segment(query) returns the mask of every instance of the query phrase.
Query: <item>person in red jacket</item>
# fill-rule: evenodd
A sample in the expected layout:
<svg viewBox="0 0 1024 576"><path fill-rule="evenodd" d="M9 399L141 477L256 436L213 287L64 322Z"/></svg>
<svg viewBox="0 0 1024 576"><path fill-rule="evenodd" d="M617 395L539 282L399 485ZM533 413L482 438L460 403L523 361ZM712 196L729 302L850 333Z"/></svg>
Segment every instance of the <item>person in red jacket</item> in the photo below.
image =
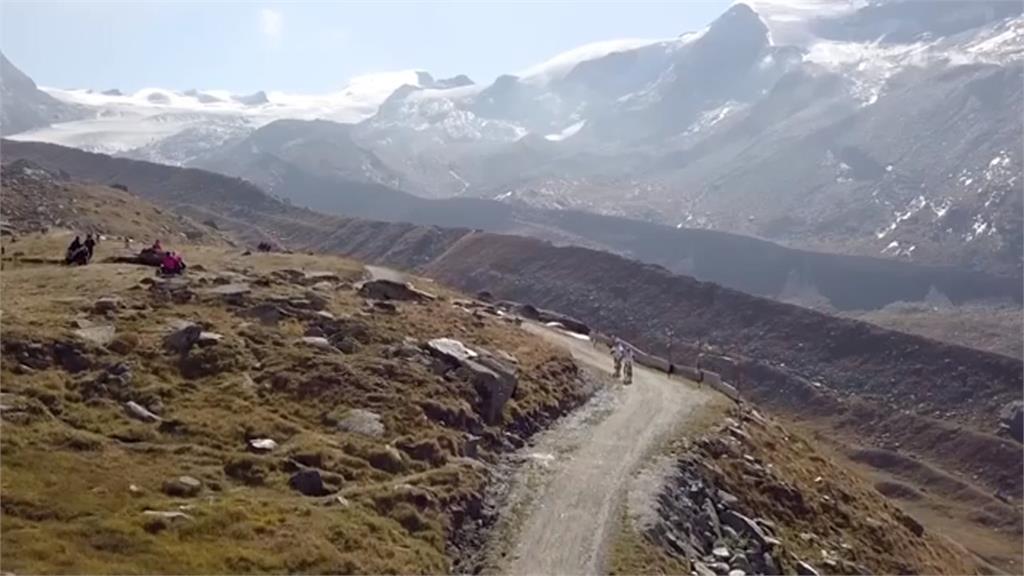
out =
<svg viewBox="0 0 1024 576"><path fill-rule="evenodd" d="M165 252L165 254L160 267L160 273L166 275L174 275L181 274L185 269L185 264L181 256L172 251Z"/></svg>

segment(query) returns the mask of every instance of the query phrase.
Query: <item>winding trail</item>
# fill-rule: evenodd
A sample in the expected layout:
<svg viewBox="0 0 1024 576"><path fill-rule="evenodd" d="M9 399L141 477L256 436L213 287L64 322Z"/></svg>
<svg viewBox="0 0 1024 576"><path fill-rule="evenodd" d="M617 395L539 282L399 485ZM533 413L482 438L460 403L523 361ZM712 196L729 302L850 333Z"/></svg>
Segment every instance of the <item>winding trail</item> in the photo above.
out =
<svg viewBox="0 0 1024 576"><path fill-rule="evenodd" d="M665 374L636 365L634 371L634 383L629 386L616 386L596 394L592 400L554 427L537 436L525 450L525 469L518 479L513 480L511 502L523 505L521 525L508 527L513 544L507 556L498 563L501 572L518 575L563 575L596 574L602 572L606 545L616 529L630 480L654 449L675 430L689 421L716 397L714 392L682 378L671 378ZM568 349L577 362L593 370L610 375L613 363L606 351L566 332L531 323L523 323L524 329L550 342ZM408 274L379 266L366 266L367 275L373 279L386 279L401 282L407 281ZM542 469L541 480L530 472Z"/></svg>
<svg viewBox="0 0 1024 576"><path fill-rule="evenodd" d="M610 397L599 401L613 404L602 408L605 417L596 422L588 422L581 431L578 421L572 424L577 442L563 457L549 459L550 480L535 494L517 534L511 537L516 541L502 568L505 573L526 575L553 574L595 574L602 571L605 546L620 517L618 512L632 474L662 439L699 412L713 397L713 392L688 381L636 366L633 386L613 388ZM562 332L535 325L525 325L527 330L547 340L569 349L577 361L589 367L610 374L612 367L610 358L604 351ZM556 427L539 438L529 449L543 455L548 447L558 451L560 430Z"/></svg>

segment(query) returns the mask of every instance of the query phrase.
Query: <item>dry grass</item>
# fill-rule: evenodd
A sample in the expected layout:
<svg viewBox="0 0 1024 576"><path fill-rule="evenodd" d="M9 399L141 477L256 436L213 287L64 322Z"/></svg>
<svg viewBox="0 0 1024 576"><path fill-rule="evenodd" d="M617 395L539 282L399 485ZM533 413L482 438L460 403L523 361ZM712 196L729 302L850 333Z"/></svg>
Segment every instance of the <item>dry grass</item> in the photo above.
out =
<svg viewBox="0 0 1024 576"><path fill-rule="evenodd" d="M688 564L670 555L662 548L654 544L640 533L624 519L622 527L613 542L609 552L608 571L610 575L661 574L689 574L690 570Z"/></svg>
<svg viewBox="0 0 1024 576"><path fill-rule="evenodd" d="M153 270L119 263L74 267L6 262L2 280L3 400L24 408L16 414L4 411L2 480L3 570L21 573L205 573L256 572L437 573L449 570L448 538L460 519L477 505L486 476L481 462L464 457L470 429L481 435L482 460L501 449L504 430L529 432L578 401L576 368L567 357L497 318L472 316L443 300L426 304L400 304L397 314L364 313L362 299L348 286L363 274L360 264L334 257L278 254L241 255L236 248L181 246L195 277L234 273L269 279L267 285L254 285L250 300L300 296L308 289L270 278L273 270L334 271L343 281L327 294L329 312L364 323L367 330L356 353L324 352L298 343L306 324L294 319L269 327L241 316L243 309L203 295L185 304L174 304L139 285ZM442 335L509 352L520 360L520 385L499 428L484 426L475 412L476 393L468 382L440 377L423 364L388 355L387 349L409 337L422 341ZM16 343L74 342L71 322L78 317L114 324L117 340L106 348L78 345L93 366L76 374L57 367L24 372L9 352ZM225 336L220 344L190 352L186 361L160 346L165 324L172 319L192 320ZM289 459L316 466L345 499L303 496L288 487ZM339 431L329 417L356 407L376 411L387 429L381 439ZM103 389L93 384L103 368L121 361L131 365L134 377L129 387ZM160 491L165 480L186 473L205 484L198 498L174 498ZM62 251L65 237L21 238L15 246L29 256ZM161 409L163 424L147 424L127 418L120 403L129 399ZM87 312L98 297L121 297L125 305L107 319ZM246 438L271 436L281 445L272 454L248 453ZM161 520L143 515L143 510L184 511L191 520ZM117 248L101 243L97 261ZM426 286L435 293L452 294L436 286Z"/></svg>

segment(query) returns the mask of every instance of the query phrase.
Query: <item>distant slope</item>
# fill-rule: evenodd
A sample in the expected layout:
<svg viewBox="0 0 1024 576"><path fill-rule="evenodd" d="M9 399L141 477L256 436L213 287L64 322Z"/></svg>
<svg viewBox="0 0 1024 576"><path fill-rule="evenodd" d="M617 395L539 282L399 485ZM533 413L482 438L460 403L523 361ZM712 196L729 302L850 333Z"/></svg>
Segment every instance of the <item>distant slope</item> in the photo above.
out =
<svg viewBox="0 0 1024 576"><path fill-rule="evenodd" d="M84 115L85 111L75 106L58 100L38 89L33 80L26 75L0 52L0 131L5 136L15 134L30 129L75 119Z"/></svg>
<svg viewBox="0 0 1024 576"><path fill-rule="evenodd" d="M351 126L331 122L290 120L271 123L239 142L205 158L196 165L246 179L299 206L355 217L450 227L477 228L494 232L529 235L556 242L607 250L665 266L671 270L752 293L808 305L833 307L840 310L876 309L897 301L921 301L934 290L958 304L968 300L1001 299L1020 303L1020 273L1002 277L965 269L922 266L907 262L796 250L753 238L709 230L670 227L637 220L570 210L549 210L476 198L426 199L388 187L400 177L386 169L376 155L355 143Z"/></svg>
<svg viewBox="0 0 1024 576"><path fill-rule="evenodd" d="M119 239L126 238L147 242L159 239L166 243L223 244L230 242L224 233L172 211L161 209L125 189L106 186L85 184L71 180L67 174L49 172L26 160L17 160L0 165L0 185L3 191L2 215L5 227L18 235L60 229L85 237L89 233L106 236L120 247ZM60 257L60 251L50 256Z"/></svg>

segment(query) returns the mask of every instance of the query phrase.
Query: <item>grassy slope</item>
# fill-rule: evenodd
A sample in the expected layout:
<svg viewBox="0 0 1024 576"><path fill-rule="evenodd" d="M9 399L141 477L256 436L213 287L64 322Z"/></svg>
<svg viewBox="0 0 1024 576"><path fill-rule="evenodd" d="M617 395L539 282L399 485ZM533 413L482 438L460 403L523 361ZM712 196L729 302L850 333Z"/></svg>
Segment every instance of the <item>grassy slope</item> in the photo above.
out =
<svg viewBox="0 0 1024 576"><path fill-rule="evenodd" d="M486 477L479 462L463 457L469 430L479 422L473 408L477 393L465 382L438 377L423 364L386 356L385 348L411 337L420 340L444 336L507 351L520 360L520 386L505 412L505 428L531 430L580 399L576 369L568 358L493 317L476 318L443 302L400 305L396 315L362 313L362 299L347 285L363 272L357 263L339 258L278 254L239 257L236 249L184 246L190 265L206 267L209 278L232 271L268 281L256 287L249 300L301 295L306 291L271 274L282 268L334 271L346 281L324 293L331 313L360 320L369 330L356 354L328 353L297 344L306 324L292 319L274 327L248 322L235 307L207 297L176 305L138 286L153 271L128 265L96 264L81 268L6 263L3 279L3 403L20 408L4 412L2 484L3 570L19 572L235 572L243 571L444 572L449 566L447 538L462 512L473 508ZM86 312L98 296L119 295L126 305L108 320L117 327L117 342L106 349L79 345L94 367L74 374L57 367L22 374L10 352L12 343L74 342L69 322L79 316L103 320ZM188 363L161 348L162 327L171 319L192 319L225 336L219 345L190 352ZM287 459L316 464L345 499L304 497L288 487ZM384 438L376 439L339 431L324 419L357 407L379 412L386 427ZM102 367L123 361L131 364L135 378L127 389L100 390L92 384ZM197 498L173 498L160 491L164 481L185 473L203 481L204 489ZM124 416L120 402L131 399L147 405L162 405L163 425L141 423ZM15 246L27 256L59 253L68 238L22 238ZM273 437L281 446L268 456L247 453L246 437ZM502 429L483 427L482 458L500 449ZM185 511L192 520L160 521L142 515L143 510ZM115 248L101 243L98 259ZM189 378L189 365L205 374Z"/></svg>

